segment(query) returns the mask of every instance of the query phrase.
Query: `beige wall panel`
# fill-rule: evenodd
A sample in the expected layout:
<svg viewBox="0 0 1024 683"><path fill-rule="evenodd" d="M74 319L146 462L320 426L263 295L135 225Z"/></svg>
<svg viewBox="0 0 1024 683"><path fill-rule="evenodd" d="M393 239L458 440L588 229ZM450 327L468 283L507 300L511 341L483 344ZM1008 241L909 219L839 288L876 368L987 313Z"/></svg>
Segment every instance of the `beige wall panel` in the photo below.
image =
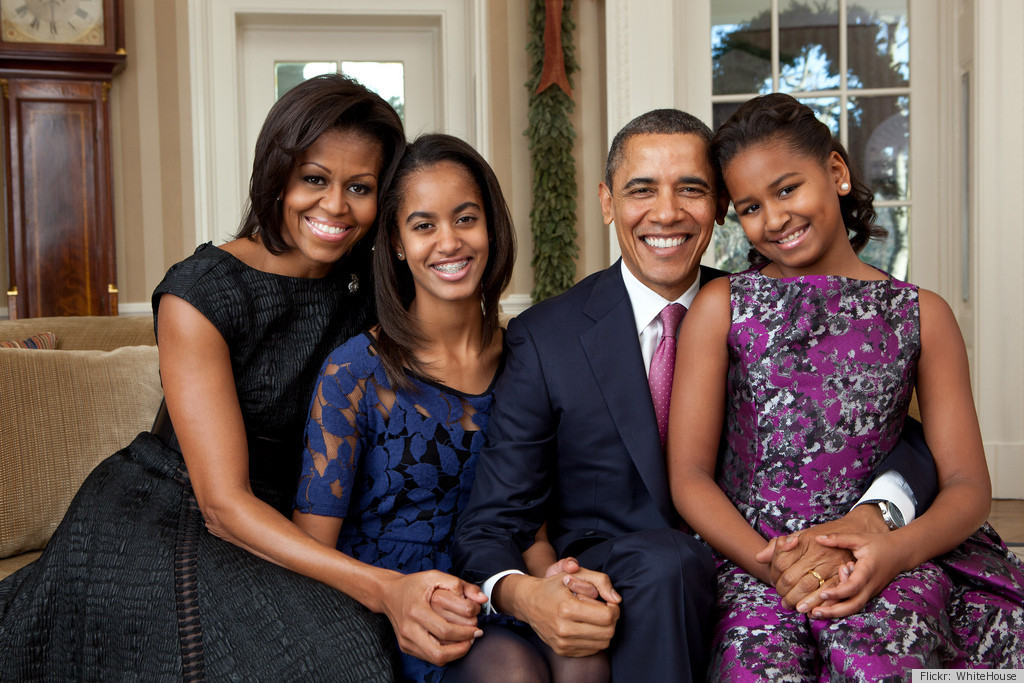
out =
<svg viewBox="0 0 1024 683"><path fill-rule="evenodd" d="M187 0L129 0L125 5L127 67L114 81L111 99L113 124L114 196L118 278L122 314L150 314L150 295L170 265L192 251L193 244L186 244L185 234L192 235L191 142L187 82Z"/></svg>
<svg viewBox="0 0 1024 683"><path fill-rule="evenodd" d="M606 267L609 263L609 237L611 228L603 224L597 187L603 179L608 145L605 101L606 97L604 71L605 58L604 45L605 40L603 3L577 0L573 7L577 26L576 49L580 72L574 76L576 107L573 116L573 124L577 132L574 154L577 160L577 229L580 252L577 267L577 280Z"/></svg>
<svg viewBox="0 0 1024 683"><path fill-rule="evenodd" d="M524 132L527 126L527 108L525 83L527 79L527 58L525 49L527 14L524 0L493 0L488 3L489 88L491 122L490 127L490 162L495 171L510 209L516 229L518 245L517 261L511 284L504 296L505 300L524 301L523 297L528 297L532 288L533 272L530 264L532 249L529 215L531 198L529 157Z"/></svg>
<svg viewBox="0 0 1024 683"><path fill-rule="evenodd" d="M517 230L518 256L512 283L505 296L511 304L523 304L533 288L533 269L531 265L533 245L529 218L532 198L530 161L526 136L528 93L526 87L528 68L526 51L528 10L526 0L493 0L488 4L489 56L489 90L491 110L491 161L511 209ZM578 1L573 4L573 17L577 26L575 38L576 56L582 70L573 76L575 108L571 120L577 135L573 151L577 161L577 230L580 249L576 272L577 280L608 265L608 229L602 224L597 187L602 178L606 152L604 98L603 3Z"/></svg>

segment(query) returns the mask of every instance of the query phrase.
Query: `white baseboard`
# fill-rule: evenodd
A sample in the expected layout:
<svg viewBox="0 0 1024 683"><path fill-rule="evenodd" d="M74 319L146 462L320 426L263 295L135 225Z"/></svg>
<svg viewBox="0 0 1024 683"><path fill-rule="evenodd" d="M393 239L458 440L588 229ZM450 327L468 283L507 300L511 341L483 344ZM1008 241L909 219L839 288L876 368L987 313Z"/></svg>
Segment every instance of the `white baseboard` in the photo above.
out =
<svg viewBox="0 0 1024 683"><path fill-rule="evenodd" d="M136 302L132 303L119 304L118 309L119 315L126 316L136 316L141 315L152 316L152 305L148 302ZM0 309L0 320L9 320L9 310L6 306Z"/></svg>
<svg viewBox="0 0 1024 683"><path fill-rule="evenodd" d="M152 303L148 302L132 302L121 304L119 304L118 309L119 315L126 316L134 316L143 315L152 316L153 312Z"/></svg>
<svg viewBox="0 0 1024 683"><path fill-rule="evenodd" d="M524 311L532 305L532 301L529 294L511 294L500 300L500 307L503 318L513 317Z"/></svg>

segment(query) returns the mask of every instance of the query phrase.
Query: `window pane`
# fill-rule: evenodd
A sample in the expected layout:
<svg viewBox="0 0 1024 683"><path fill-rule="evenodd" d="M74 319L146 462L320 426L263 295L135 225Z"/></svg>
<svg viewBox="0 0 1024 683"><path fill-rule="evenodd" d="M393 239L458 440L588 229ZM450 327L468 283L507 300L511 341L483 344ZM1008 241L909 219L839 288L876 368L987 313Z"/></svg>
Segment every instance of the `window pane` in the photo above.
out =
<svg viewBox="0 0 1024 683"><path fill-rule="evenodd" d="M800 98L801 102L814 110L816 117L830 127L833 136L839 136L840 124L839 116L840 100L836 96L826 98ZM716 130L741 106L742 102L720 102L713 104L713 129Z"/></svg>
<svg viewBox="0 0 1024 683"><path fill-rule="evenodd" d="M379 95L395 109L404 122L404 64L400 62L370 62L342 61L340 72L358 81L372 91Z"/></svg>
<svg viewBox="0 0 1024 683"><path fill-rule="evenodd" d="M275 62L275 81L276 85L275 100L278 99L296 85L317 75L328 73L336 73L338 68L337 62Z"/></svg>
<svg viewBox="0 0 1024 683"><path fill-rule="evenodd" d="M848 88L862 88L905 87L909 85L909 32L906 0L872 0L870 11L854 1L848 7Z"/></svg>
<svg viewBox="0 0 1024 683"><path fill-rule="evenodd" d="M875 207L877 215L876 223L889 231L888 237L883 241L871 240L860 255L863 260L891 274L898 279L906 280L908 273L908 258L909 252L908 235L910 208L906 206L882 207Z"/></svg>
<svg viewBox="0 0 1024 683"><path fill-rule="evenodd" d="M834 137L838 137L840 133L840 99L837 97L829 97L827 98L799 98L800 102L813 110L818 120L826 124Z"/></svg>
<svg viewBox="0 0 1024 683"><path fill-rule="evenodd" d="M791 0L784 5L780 2L779 27L779 53L780 75L779 91L788 93L835 89L840 86L839 71L839 41L838 0L821 0L811 3L800 0Z"/></svg>
<svg viewBox="0 0 1024 683"><path fill-rule="evenodd" d="M748 257L751 246L744 233L739 223L737 215L730 205L730 208L723 225L715 227L713 250L714 267L730 272L739 272L750 268Z"/></svg>
<svg viewBox="0 0 1024 683"><path fill-rule="evenodd" d="M909 199L909 98L904 96L889 96L885 97L851 97L849 101L849 118L848 149L852 165L861 172L863 178L875 194L877 199L905 201Z"/></svg>
<svg viewBox="0 0 1024 683"><path fill-rule="evenodd" d="M742 104L742 102L727 102L723 103L713 103L713 112L712 129L717 130Z"/></svg>
<svg viewBox="0 0 1024 683"><path fill-rule="evenodd" d="M711 32L713 71L713 94L771 93L772 82L771 63L770 0L735 0L728 2L713 0L711 4L712 20Z"/></svg>

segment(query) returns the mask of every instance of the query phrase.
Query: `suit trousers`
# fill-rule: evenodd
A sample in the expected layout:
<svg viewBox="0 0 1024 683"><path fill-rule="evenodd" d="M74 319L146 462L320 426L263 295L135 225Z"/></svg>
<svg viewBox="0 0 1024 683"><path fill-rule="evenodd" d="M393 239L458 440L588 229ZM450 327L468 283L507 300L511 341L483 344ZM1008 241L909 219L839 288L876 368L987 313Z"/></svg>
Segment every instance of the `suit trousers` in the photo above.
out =
<svg viewBox="0 0 1024 683"><path fill-rule="evenodd" d="M715 567L709 550L704 544L685 532L665 528L633 532L592 546L577 556L581 566L606 573L622 599L620 615L615 635L608 651L613 681L701 681L705 680L714 601Z"/></svg>

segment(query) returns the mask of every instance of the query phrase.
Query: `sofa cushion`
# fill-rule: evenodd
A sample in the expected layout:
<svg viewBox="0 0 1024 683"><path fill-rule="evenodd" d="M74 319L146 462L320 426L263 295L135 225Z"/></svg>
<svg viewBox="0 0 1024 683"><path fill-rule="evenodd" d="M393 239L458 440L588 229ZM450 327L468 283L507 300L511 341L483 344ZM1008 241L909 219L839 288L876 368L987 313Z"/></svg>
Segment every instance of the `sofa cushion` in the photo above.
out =
<svg viewBox="0 0 1024 683"><path fill-rule="evenodd" d="M159 378L157 346L129 346L110 351L57 350L44 352L24 349L0 349L0 487L0 558L44 547L85 477L100 461L126 445L140 432L150 428L163 396Z"/></svg>
<svg viewBox="0 0 1024 683"><path fill-rule="evenodd" d="M82 350L89 349L109 351L122 346L156 345L152 315L133 316L59 316L0 321L0 339L22 339L41 331L49 331L56 335L58 349L71 350Z"/></svg>
<svg viewBox="0 0 1024 683"><path fill-rule="evenodd" d="M17 555L12 557L0 559L0 581L35 560L42 554L40 550Z"/></svg>
<svg viewBox="0 0 1024 683"><path fill-rule="evenodd" d="M0 348L23 348L41 350L52 350L56 348L56 336L51 332L43 332L34 335L23 340L12 340L0 341Z"/></svg>

